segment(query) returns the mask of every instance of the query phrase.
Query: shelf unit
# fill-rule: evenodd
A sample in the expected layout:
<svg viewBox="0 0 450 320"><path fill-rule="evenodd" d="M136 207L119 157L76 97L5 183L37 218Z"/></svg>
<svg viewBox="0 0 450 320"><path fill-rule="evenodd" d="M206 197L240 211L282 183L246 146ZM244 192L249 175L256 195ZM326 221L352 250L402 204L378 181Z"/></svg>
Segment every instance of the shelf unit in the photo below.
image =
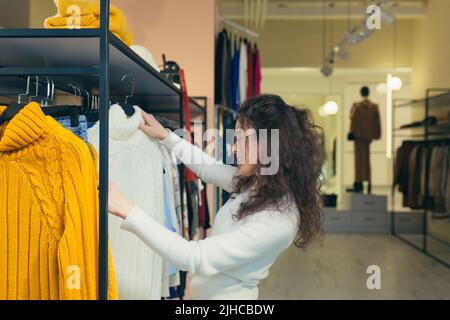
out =
<svg viewBox="0 0 450 320"><path fill-rule="evenodd" d="M435 254L430 248L430 241L434 242L438 242L444 247L448 248L450 254L450 244L429 233L429 228L432 213L429 209L429 173L430 156L428 153L426 159L425 191L424 209L396 210L395 195L392 196L392 217L391 221L392 225L392 234L401 240L424 253L445 266L450 267L450 258L445 260ZM395 115L397 110L408 108L415 110L419 110L423 109L423 116L425 120L430 116L431 112L437 110L450 110L450 89L434 88L426 90L426 95L424 99L407 101L396 101L394 104L394 112L393 121L395 124ZM427 147L435 140L446 139L450 139L450 123L443 123L435 125L431 125L427 122L424 126L409 128L398 128L393 130L393 135L394 139L406 139L425 143ZM413 215L417 221L417 215L420 215L420 224L421 234L414 236L407 237L398 232L396 224L408 215Z"/></svg>
<svg viewBox="0 0 450 320"><path fill-rule="evenodd" d="M109 14L110 0L100 0L100 29L53 30L45 29L0 29L0 45L3 49L0 59L0 79L3 93L23 89L26 76L49 76L55 83L55 88L67 92L73 92L67 84L72 84L99 96L100 100L99 111L100 133L99 168L99 256L98 279L98 299L107 301L108 283L108 261L107 257L108 239L108 214L107 210L108 188L108 163L109 147L108 143L109 103L119 98L121 102L130 92L130 86L120 81L125 74L133 74L135 81L135 91L131 102L142 107L146 111L157 114L179 122L180 127L184 127L183 101L181 91L158 72L113 34L109 30ZM190 112L194 114L205 114L206 110L192 97L189 101Z"/></svg>

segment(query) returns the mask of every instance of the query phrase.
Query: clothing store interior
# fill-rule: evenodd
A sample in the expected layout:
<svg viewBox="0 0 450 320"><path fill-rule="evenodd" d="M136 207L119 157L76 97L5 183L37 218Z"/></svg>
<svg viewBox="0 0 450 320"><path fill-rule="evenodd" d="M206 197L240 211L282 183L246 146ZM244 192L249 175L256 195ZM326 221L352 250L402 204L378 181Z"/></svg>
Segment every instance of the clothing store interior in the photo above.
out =
<svg viewBox="0 0 450 320"><path fill-rule="evenodd" d="M311 110L315 123L324 129L322 144L324 158L321 175L324 237L304 250L292 245L278 257L259 286L259 299L293 300L298 299L450 299L450 18L450 0L111 0L108 12L102 0L0 0L0 230L0 299L87 299L190 300L190 274L163 258L134 235L122 230L120 218L107 214L108 179L114 181L125 195L162 225L187 240L200 241L213 236L215 216L231 195L224 190L204 181L175 158L173 153L140 133L141 109L151 114L167 128L189 134L184 137L224 163L234 165L233 140L225 139L226 131L235 127L240 105L248 98L265 94L279 95L287 104ZM81 283L87 290L74 290L61 284L74 261L83 261ZM205 140L206 129L215 129Z"/></svg>

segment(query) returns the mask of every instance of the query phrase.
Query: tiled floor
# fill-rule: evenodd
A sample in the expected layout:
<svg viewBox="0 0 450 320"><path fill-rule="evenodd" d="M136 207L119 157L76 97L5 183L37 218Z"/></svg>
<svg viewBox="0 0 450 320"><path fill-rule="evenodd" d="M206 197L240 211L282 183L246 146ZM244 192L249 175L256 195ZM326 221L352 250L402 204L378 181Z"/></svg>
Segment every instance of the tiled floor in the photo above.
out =
<svg viewBox="0 0 450 320"><path fill-rule="evenodd" d="M402 242L394 237L387 235L346 235L330 234L325 237L323 246L315 245L306 251L292 247L282 254L272 267L270 275L260 285L260 299L450 299L450 270ZM366 282L369 276L366 272L368 265L378 265L381 270L381 289L368 290Z"/></svg>

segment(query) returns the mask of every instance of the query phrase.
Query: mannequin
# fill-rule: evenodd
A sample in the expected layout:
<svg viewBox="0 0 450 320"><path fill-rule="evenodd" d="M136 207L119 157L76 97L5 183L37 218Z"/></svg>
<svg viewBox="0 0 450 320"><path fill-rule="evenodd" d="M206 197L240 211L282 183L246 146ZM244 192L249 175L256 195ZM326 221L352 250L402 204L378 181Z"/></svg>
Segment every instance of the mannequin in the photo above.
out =
<svg viewBox="0 0 450 320"><path fill-rule="evenodd" d="M364 85L360 91L363 100L359 102L355 102L352 107L350 117L351 121L349 139L354 141L355 169L355 182L352 189L347 189L347 191L361 193L363 192L363 182L368 181L368 188L367 193L371 194L371 176L370 153L370 145L373 140L381 139L381 130L379 110L378 105L369 100L370 89Z"/></svg>

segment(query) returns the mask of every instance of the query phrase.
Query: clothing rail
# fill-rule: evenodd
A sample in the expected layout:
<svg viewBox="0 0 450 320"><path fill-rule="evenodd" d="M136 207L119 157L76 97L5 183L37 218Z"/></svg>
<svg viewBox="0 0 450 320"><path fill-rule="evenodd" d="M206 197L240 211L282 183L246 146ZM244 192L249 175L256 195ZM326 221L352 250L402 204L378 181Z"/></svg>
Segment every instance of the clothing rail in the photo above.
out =
<svg viewBox="0 0 450 320"><path fill-rule="evenodd" d="M238 24L230 20L226 19L221 19L221 22L223 22L223 24L228 26L236 30L246 34L251 37L257 38L259 37L259 33L256 32Z"/></svg>

